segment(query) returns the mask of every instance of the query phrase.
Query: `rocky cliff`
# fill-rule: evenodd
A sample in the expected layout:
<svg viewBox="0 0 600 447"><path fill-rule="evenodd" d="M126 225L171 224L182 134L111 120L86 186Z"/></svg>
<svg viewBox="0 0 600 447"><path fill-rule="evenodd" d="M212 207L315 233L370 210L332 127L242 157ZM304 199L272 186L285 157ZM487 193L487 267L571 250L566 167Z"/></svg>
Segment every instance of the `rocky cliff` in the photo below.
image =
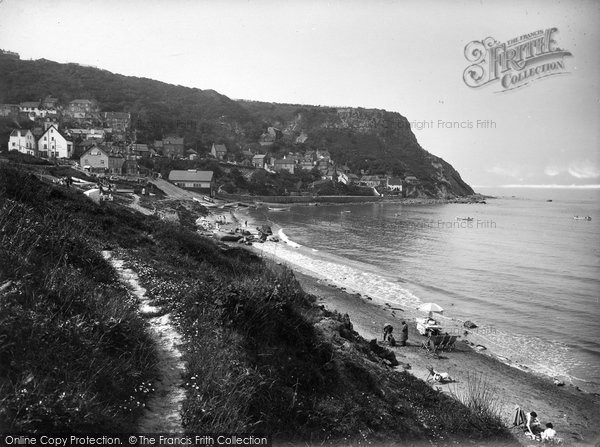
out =
<svg viewBox="0 0 600 447"><path fill-rule="evenodd" d="M450 164L424 150L417 141L406 118L400 114L383 110L355 108L333 108L233 100L212 90L204 90L172 85L148 79L113 74L105 70L73 64L62 64L45 60L28 61L8 58L0 54L0 103L17 103L25 101L38 101L49 95L56 97L63 105L76 98L96 99L102 111L130 112L138 143L150 143L167 135L175 134L185 137L186 148L192 148L201 154L208 152L213 142L225 143L229 151L241 159L242 150L257 143L271 126L274 139L273 146L266 148L278 156L291 152L319 149L329 151L335 163L347 165L354 173L387 174L403 177L413 176L419 179L408 188L412 196L448 197L468 195L474 193ZM14 121L0 118L0 145L6 145ZM20 125L32 125L28 120Z"/></svg>
<svg viewBox="0 0 600 447"><path fill-rule="evenodd" d="M474 194L472 188L462 180L461 176L450 164L428 152L421 147L411 129L408 120L398 113L375 109L349 108L333 108L240 101L244 107L270 125L281 129L286 140L312 148L325 149L329 151L333 159L340 164L346 164L354 172L368 172L374 174L390 174L402 177L413 176L417 179L408 188L409 195L417 197L438 197L442 198Z"/></svg>

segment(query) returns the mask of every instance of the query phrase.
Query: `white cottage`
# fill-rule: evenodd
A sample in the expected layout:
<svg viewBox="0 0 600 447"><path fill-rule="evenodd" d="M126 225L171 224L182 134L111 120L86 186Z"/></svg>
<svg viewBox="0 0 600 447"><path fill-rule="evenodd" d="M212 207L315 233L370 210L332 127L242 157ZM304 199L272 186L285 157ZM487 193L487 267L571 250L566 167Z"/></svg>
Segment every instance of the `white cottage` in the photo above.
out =
<svg viewBox="0 0 600 447"><path fill-rule="evenodd" d="M31 131L29 130L14 129L11 133L9 139L8 147L9 151L16 150L22 153L30 155L35 157L35 152L36 148L35 139Z"/></svg>
<svg viewBox="0 0 600 447"><path fill-rule="evenodd" d="M39 156L47 158L70 158L73 153L73 143L65 138L53 124L44 132L38 141L38 150Z"/></svg>

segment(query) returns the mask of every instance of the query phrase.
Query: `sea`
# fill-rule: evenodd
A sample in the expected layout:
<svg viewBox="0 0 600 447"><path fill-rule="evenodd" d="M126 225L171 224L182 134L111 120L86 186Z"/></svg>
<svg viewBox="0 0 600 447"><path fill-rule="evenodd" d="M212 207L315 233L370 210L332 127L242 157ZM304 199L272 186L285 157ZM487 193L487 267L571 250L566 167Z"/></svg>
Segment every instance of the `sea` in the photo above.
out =
<svg viewBox="0 0 600 447"><path fill-rule="evenodd" d="M476 191L494 197L487 199L485 204L447 204L425 205L388 202L315 206L293 206L287 211L273 212L263 208L253 211L253 217L281 227L283 237L303 247L303 254L319 262L318 276L334 283L338 282L388 305L415 309L422 303L434 302L444 308L442 318L460 322L468 320L476 324L477 340L493 354L516 367L532 370L577 386L588 392L600 392L600 189L548 188L481 188ZM573 216L590 216L592 220L576 220Z"/></svg>

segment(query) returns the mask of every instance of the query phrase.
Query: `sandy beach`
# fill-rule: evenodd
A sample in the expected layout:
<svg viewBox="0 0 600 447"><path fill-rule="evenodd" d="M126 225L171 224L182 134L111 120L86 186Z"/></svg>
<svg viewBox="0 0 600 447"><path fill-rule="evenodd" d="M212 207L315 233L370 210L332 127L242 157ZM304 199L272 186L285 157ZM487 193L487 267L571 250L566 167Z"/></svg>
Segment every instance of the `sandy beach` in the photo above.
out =
<svg viewBox="0 0 600 447"><path fill-rule="evenodd" d="M432 384L442 392L460 395L466 391L469 382L482 379L497 392L502 415L508 426L512 427L516 405L527 411L536 411L543 426L547 422L553 423L559 437L564 439L565 445L597 445L600 440L600 395L586 393L567 383L563 386L555 385L552 377L529 371L513 359L496 356L489 350L476 350L477 345L487 346L485 334L469 333L466 337L460 322L442 318L443 329L452 334L461 334L454 351L442 353L439 357L427 353L421 346L424 337L419 334L416 328L415 317L423 317L412 305L397 307L378 298L377 283L369 284L369 272L364 272L359 279L344 276L343 266L332 265L327 258L309 248L282 242L255 243L251 249L266 260L285 264L294 271L304 290L317 296L318 302L330 310L348 314L357 332L366 339L377 339L382 343L382 327L389 322L398 332L404 319L409 325L408 347L392 347L400 362L411 364L410 372L424 381L428 375L427 367L432 366L436 371L447 372L454 381L449 384ZM536 444L527 438L519 428L514 428L515 436L525 445ZM252 222L243 212L237 218L242 222L248 219L248 227L255 227L262 222ZM369 294L359 295L354 287L358 282L362 285L361 290L370 290ZM413 303L413 296L404 296L404 302ZM332 268L339 281L331 281Z"/></svg>

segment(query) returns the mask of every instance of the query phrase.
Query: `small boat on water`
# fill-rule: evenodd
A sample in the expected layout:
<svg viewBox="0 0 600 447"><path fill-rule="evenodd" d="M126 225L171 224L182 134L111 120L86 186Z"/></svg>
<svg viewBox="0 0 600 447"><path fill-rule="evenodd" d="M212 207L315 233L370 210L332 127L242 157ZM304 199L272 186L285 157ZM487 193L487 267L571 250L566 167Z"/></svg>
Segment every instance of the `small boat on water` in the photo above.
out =
<svg viewBox="0 0 600 447"><path fill-rule="evenodd" d="M581 216L575 215L577 216L573 216L573 219L576 220L583 220L590 221L592 220L591 216Z"/></svg>
<svg viewBox="0 0 600 447"><path fill-rule="evenodd" d="M473 221L474 219L475 218L469 217L458 217L457 215L456 220L459 221Z"/></svg>
<svg viewBox="0 0 600 447"><path fill-rule="evenodd" d="M289 211L290 209L290 207L268 207L268 210L271 211Z"/></svg>

